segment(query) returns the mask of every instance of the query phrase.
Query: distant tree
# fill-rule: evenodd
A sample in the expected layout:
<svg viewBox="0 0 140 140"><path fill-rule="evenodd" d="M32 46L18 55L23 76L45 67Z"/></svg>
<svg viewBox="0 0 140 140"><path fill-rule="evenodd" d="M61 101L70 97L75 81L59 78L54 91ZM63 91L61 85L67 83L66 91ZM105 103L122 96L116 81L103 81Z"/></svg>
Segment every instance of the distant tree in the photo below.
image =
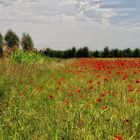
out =
<svg viewBox="0 0 140 140"><path fill-rule="evenodd" d="M125 51L126 55L126 57L131 57L132 55L132 50L129 48L128 47Z"/></svg>
<svg viewBox="0 0 140 140"><path fill-rule="evenodd" d="M82 57L82 48L81 48L77 50L76 57L79 57L77 58Z"/></svg>
<svg viewBox="0 0 140 140"><path fill-rule="evenodd" d="M119 57L123 57L123 50L119 50Z"/></svg>
<svg viewBox="0 0 140 140"><path fill-rule="evenodd" d="M0 34L0 57L2 56L3 48L2 50L3 42L3 37L1 33Z"/></svg>
<svg viewBox="0 0 140 140"><path fill-rule="evenodd" d="M21 41L21 45L23 50L26 51L34 51L35 50L33 41L31 37L27 32L27 34L23 33Z"/></svg>
<svg viewBox="0 0 140 140"><path fill-rule="evenodd" d="M109 50L109 48L107 47L103 49L105 50L101 51L97 51L99 50L93 51L89 51L87 47L81 48L77 50L76 49L74 46L72 49L70 49L63 51L57 50L53 50L48 48L43 51L44 54L49 57L67 58L71 58L76 57L80 58L83 57L107 57L111 58L116 57L114 58L125 57L140 57L140 49L138 49L138 48L132 51L130 48L124 49L125 50L114 49Z"/></svg>
<svg viewBox="0 0 140 140"><path fill-rule="evenodd" d="M122 49L122 55L123 57L127 57L126 50L125 48L123 51Z"/></svg>
<svg viewBox="0 0 140 140"><path fill-rule="evenodd" d="M3 42L3 37L1 33L0 34L0 48L2 48Z"/></svg>
<svg viewBox="0 0 140 140"><path fill-rule="evenodd" d="M56 50L55 53L55 57L59 58L63 58L63 52L59 50Z"/></svg>
<svg viewBox="0 0 140 140"><path fill-rule="evenodd" d="M133 52L133 57L140 57L140 49L136 48Z"/></svg>
<svg viewBox="0 0 140 140"><path fill-rule="evenodd" d="M74 47L71 49L70 49L63 51L59 50L55 50L49 49L50 48L45 49L44 54L47 56L51 57L64 58L72 58L76 56L76 48Z"/></svg>
<svg viewBox="0 0 140 140"><path fill-rule="evenodd" d="M112 58L114 57L114 49L111 49L109 53L109 57Z"/></svg>
<svg viewBox="0 0 140 140"><path fill-rule="evenodd" d="M59 51L59 58L63 58L64 51L63 53L63 51Z"/></svg>
<svg viewBox="0 0 140 140"><path fill-rule="evenodd" d="M120 54L120 50L116 48L115 50L114 48L114 57L116 58L117 56L117 58L121 56L119 56Z"/></svg>
<svg viewBox="0 0 140 140"><path fill-rule="evenodd" d="M71 53L71 49L70 49L66 50L66 51L65 55L66 53L66 57L64 58L71 58L72 54Z"/></svg>
<svg viewBox="0 0 140 140"><path fill-rule="evenodd" d="M54 50L50 50L49 55L51 57L56 57L56 51Z"/></svg>
<svg viewBox="0 0 140 140"><path fill-rule="evenodd" d="M77 57L76 56L76 48L74 46L71 50L71 58Z"/></svg>
<svg viewBox="0 0 140 140"><path fill-rule="evenodd" d="M55 57L59 58L60 56L60 52L61 51L57 50L55 52Z"/></svg>
<svg viewBox="0 0 140 140"><path fill-rule="evenodd" d="M92 56L95 57L100 57L100 53L97 49L96 51L93 51Z"/></svg>
<svg viewBox="0 0 140 140"><path fill-rule="evenodd" d="M109 57L109 55L110 51L108 47L105 47L103 53L102 52L102 57L106 57L104 58Z"/></svg>
<svg viewBox="0 0 140 140"><path fill-rule="evenodd" d="M47 48L43 51L46 56L49 56L51 49L49 48Z"/></svg>
<svg viewBox="0 0 140 140"><path fill-rule="evenodd" d="M68 58L69 52L67 49L65 52L64 50L63 57L64 58Z"/></svg>
<svg viewBox="0 0 140 140"><path fill-rule="evenodd" d="M82 57L89 57L89 51L88 47L84 47L82 50Z"/></svg>
<svg viewBox="0 0 140 140"><path fill-rule="evenodd" d="M11 30L8 30L4 38L9 48L14 49L15 47L19 47L20 42L19 38L16 34L16 33Z"/></svg>
<svg viewBox="0 0 140 140"><path fill-rule="evenodd" d="M91 49L89 52L89 56L90 58L93 57L93 51Z"/></svg>

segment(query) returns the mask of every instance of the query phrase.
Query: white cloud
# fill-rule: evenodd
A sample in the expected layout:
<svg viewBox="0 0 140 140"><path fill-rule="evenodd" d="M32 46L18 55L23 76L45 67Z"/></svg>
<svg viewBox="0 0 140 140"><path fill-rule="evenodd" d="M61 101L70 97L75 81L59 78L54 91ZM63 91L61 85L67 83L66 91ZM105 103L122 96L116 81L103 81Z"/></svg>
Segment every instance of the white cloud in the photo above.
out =
<svg viewBox="0 0 140 140"><path fill-rule="evenodd" d="M74 45L80 46L84 45L100 47L104 47L106 45L113 45L115 48L115 44L119 46L125 46L132 45L137 46L140 42L137 38L139 34L140 20L140 0L131 1L133 0L0 0L0 30L4 33L7 29L11 28L21 35L22 32L29 32L33 37L37 46L41 47L45 47L50 46L56 48L63 48L70 47ZM135 37L133 42L132 40L133 36ZM124 38L127 41L123 41ZM131 30L129 29L131 26ZM123 37L126 36L126 38Z"/></svg>
<svg viewBox="0 0 140 140"><path fill-rule="evenodd" d="M101 23L102 24L107 25L112 24L116 25L123 24L125 19L126 19L125 23L128 24L132 24L140 21L139 15L140 9L140 1L138 0L133 1L133 2L129 0L116 0L118 1L112 0L103 0L105 1L99 0L49 0L1 0L0 3L0 11L1 15L3 15L0 19L4 19L6 15L8 20L11 20L17 18L22 21L22 20L29 19L29 17L32 21L32 17L48 17L65 15L67 16L74 17L78 20L85 21L86 19L96 21Z"/></svg>

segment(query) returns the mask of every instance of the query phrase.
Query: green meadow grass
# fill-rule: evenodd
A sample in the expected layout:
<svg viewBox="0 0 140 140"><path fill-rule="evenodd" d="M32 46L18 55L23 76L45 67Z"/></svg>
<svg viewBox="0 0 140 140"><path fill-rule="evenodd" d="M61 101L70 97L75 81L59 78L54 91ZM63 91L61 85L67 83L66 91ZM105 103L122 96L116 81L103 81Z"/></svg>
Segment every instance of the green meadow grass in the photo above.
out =
<svg viewBox="0 0 140 140"><path fill-rule="evenodd" d="M128 80L123 80L117 76L114 76L109 82L104 82L104 76L103 71L97 73L100 77L91 69L78 67L75 67L71 64L80 60L67 60L51 59L45 60L38 59L42 63L23 63L28 61L20 58L20 63L17 63L17 61L7 62L0 61L0 140L121 140L114 137L119 134L123 140L140 140L140 94L138 90L140 88L139 84L133 82L136 78L140 77L140 73L130 76ZM134 90L128 93L127 87L130 83L133 86ZM16 60L17 58L12 57L12 60Z"/></svg>
<svg viewBox="0 0 140 140"><path fill-rule="evenodd" d="M24 52L19 50L15 50L17 51L13 52L11 56L10 55L10 60L14 63L22 63L20 62L25 63L30 63L28 62L32 63L36 62L41 63L49 59L50 58L47 58L44 56L38 53L32 52Z"/></svg>

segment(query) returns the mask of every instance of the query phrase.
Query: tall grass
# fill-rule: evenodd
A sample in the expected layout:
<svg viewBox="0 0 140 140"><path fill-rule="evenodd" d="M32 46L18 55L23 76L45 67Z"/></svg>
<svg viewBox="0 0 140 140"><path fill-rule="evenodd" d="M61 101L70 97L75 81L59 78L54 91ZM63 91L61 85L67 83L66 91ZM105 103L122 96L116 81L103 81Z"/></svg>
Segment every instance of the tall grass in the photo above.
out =
<svg viewBox="0 0 140 140"><path fill-rule="evenodd" d="M36 52L24 52L19 50L15 50L17 51L13 52L10 58L12 62L16 63L19 62L27 63L30 62L34 63L35 62L41 63L47 60L48 59L44 56L42 56L44 55Z"/></svg>
<svg viewBox="0 0 140 140"><path fill-rule="evenodd" d="M88 66L80 64L80 60L55 60L51 59L42 63L22 63L27 61L23 59L18 63L12 63L10 62L6 64L2 62L0 64L0 106L1 104L0 113L0 139L3 140L72 140L112 140L119 135L124 140L140 140L140 95L139 91L140 85L134 81L140 78L139 68L128 68L124 71L128 72L129 78L125 80L115 74L116 68L112 70L112 78L108 81L104 78L106 78L105 70L96 71ZM128 89L128 85L132 86L133 90L129 92ZM12 60L18 60L17 57L12 56ZM86 64L89 63L89 60L85 60ZM132 74L135 70L137 74Z"/></svg>

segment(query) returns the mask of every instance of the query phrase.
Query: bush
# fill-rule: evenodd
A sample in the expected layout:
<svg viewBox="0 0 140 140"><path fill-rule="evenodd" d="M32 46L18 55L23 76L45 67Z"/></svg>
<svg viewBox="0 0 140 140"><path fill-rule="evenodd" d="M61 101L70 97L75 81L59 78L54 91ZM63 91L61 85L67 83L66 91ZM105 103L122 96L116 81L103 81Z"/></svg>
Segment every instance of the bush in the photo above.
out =
<svg viewBox="0 0 140 140"><path fill-rule="evenodd" d="M16 62L14 63L19 62L19 63L22 62L26 62L24 63L29 62L40 62L41 63L47 60L47 57L46 57L41 54L33 52L23 52L19 50L17 50L17 51L12 53L11 58L10 58L12 62Z"/></svg>

